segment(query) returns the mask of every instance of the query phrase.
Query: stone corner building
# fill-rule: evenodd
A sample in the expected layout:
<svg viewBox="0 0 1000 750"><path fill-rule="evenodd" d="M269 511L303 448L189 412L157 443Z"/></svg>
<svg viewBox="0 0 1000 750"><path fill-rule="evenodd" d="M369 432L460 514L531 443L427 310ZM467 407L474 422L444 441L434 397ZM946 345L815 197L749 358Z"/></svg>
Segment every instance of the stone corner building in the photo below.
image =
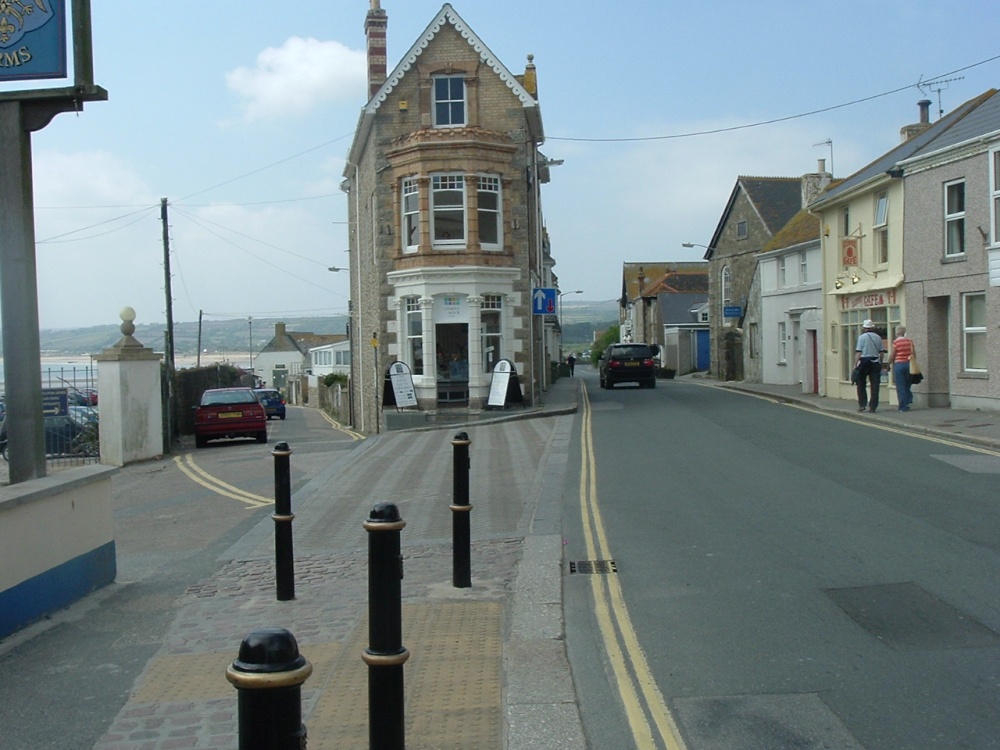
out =
<svg viewBox="0 0 1000 750"><path fill-rule="evenodd" d="M359 432L378 432L383 383L388 365L399 360L411 368L419 408L430 413L443 407L479 409L487 400L492 369L503 358L514 363L527 402L534 402L545 383L548 353L543 341L545 318L532 316L531 288L555 286L540 205L540 184L548 181L548 162L538 149L544 139L532 57L523 75L512 75L450 5L446 3L390 74L386 72L386 14L374 0L365 23L368 46L369 101L363 109L345 169L343 189L349 193L353 425Z"/></svg>

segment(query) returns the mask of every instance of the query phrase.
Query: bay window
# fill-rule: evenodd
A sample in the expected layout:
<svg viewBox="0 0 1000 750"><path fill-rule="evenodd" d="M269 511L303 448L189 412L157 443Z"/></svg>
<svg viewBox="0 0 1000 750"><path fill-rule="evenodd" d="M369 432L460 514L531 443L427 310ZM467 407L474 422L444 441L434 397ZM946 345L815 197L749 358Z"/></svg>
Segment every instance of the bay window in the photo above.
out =
<svg viewBox="0 0 1000 750"><path fill-rule="evenodd" d="M431 203L431 228L433 244L437 246L464 245L466 236L465 219L466 204L465 199L465 180L463 174L439 174L432 176Z"/></svg>
<svg viewBox="0 0 1000 750"><path fill-rule="evenodd" d="M420 242L419 229L419 197L417 180L413 178L407 178L402 181L402 194L401 198L402 212L402 231L404 252L411 253L417 251Z"/></svg>
<svg viewBox="0 0 1000 750"><path fill-rule="evenodd" d="M501 248L501 199L500 178L493 176L480 175L478 179L478 205L479 239L481 246L487 248Z"/></svg>
<svg viewBox="0 0 1000 750"><path fill-rule="evenodd" d="M483 295L481 311L482 339L482 345L484 372L491 372L502 357L502 295Z"/></svg>

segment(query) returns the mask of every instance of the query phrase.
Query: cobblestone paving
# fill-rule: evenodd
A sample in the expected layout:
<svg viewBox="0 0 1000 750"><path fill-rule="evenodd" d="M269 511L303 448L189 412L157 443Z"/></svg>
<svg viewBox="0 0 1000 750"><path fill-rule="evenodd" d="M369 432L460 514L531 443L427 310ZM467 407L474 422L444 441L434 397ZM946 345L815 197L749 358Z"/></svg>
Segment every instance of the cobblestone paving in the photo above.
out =
<svg viewBox="0 0 1000 750"><path fill-rule="evenodd" d="M303 686L303 719L310 731L310 748L367 746L367 669L359 659L367 637L367 552L344 555L310 555L295 560L296 600L276 602L273 560L228 561L213 577L187 588L165 644L137 680L130 699L94 750L169 750L177 748L237 748L236 690L225 680L225 669L236 656L241 640L248 632L263 627L286 627L295 635L303 655L313 663L314 673ZM403 547L403 640L412 655L405 669L408 748L439 747L444 726L454 747L500 746L501 707L499 694L503 604L509 596L521 550L521 539L500 539L472 544L472 588L453 589L451 545ZM480 678L469 680L468 669L449 669L455 656L481 659ZM454 696L462 696L462 711L455 711Z"/></svg>

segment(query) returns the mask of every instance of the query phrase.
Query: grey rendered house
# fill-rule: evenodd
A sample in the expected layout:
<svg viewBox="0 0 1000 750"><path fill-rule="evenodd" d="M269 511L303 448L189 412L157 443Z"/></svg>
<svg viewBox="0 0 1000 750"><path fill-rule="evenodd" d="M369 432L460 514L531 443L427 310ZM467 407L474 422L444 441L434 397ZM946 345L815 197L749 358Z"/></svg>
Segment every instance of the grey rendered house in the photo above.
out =
<svg viewBox="0 0 1000 750"><path fill-rule="evenodd" d="M907 332L915 342L926 380L914 389L917 404L972 409L1000 410L1000 93L994 88L956 109L954 122L912 155L895 163L892 170L902 178L905 194L903 240Z"/></svg>
<svg viewBox="0 0 1000 750"><path fill-rule="evenodd" d="M520 76L511 72L448 3L443 6L392 71L386 72L387 15L374 0L364 25L368 42L369 100L363 108L344 172L350 223L352 425L363 434L381 430L384 377L390 364L402 361L410 370L420 411L481 409L488 397L492 370L500 360L510 360L518 373L526 401L536 401L547 384L554 347L555 315L533 315L532 289L557 287L541 209L540 185L548 181L551 162L539 152L544 136L532 56Z"/></svg>

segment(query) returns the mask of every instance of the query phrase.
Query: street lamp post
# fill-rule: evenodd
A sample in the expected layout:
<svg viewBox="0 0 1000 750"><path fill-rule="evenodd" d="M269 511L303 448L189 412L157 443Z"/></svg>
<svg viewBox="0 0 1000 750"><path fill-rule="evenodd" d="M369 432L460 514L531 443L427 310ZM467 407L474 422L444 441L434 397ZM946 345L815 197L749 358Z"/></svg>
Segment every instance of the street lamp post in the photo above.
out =
<svg viewBox="0 0 1000 750"><path fill-rule="evenodd" d="M249 339L249 370L252 377L254 370L253 357L252 325L252 317L248 315Z"/></svg>

